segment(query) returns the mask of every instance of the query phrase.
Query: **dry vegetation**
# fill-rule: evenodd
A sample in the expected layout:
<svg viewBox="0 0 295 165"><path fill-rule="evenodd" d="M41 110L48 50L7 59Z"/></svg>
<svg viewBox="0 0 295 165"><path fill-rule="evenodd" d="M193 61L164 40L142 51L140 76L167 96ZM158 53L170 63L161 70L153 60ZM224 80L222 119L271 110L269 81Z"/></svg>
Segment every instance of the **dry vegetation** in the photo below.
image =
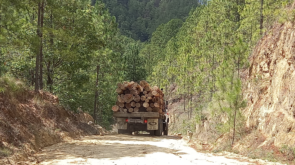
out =
<svg viewBox="0 0 295 165"><path fill-rule="evenodd" d="M92 126L88 125L87 122L94 120L90 115L83 113L75 114L59 105L57 97L49 93L41 91L39 93L35 93L29 90L19 81L5 77L0 79L0 135L1 139L0 146L0 163L5 164L9 162L24 160L31 157L36 151L40 151L41 148L57 143L69 138L78 138L83 135L97 134L98 130Z"/></svg>

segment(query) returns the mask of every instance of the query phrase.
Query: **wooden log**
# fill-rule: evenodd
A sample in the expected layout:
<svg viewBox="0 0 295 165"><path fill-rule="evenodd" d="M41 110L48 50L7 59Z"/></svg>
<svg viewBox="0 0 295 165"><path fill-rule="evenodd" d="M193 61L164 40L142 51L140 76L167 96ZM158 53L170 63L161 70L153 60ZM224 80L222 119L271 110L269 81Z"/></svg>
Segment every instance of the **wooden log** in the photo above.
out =
<svg viewBox="0 0 295 165"><path fill-rule="evenodd" d="M118 105L114 105L112 108L113 111L115 112L119 111L119 106Z"/></svg>
<svg viewBox="0 0 295 165"><path fill-rule="evenodd" d="M129 107L128 112L130 112L130 113L134 111L134 109L132 108L130 108Z"/></svg>
<svg viewBox="0 0 295 165"><path fill-rule="evenodd" d="M127 109L131 108L131 103L126 103L125 106Z"/></svg>
<svg viewBox="0 0 295 165"><path fill-rule="evenodd" d="M140 102L141 98L139 95L135 95L134 98L135 103L136 102Z"/></svg>
<svg viewBox="0 0 295 165"><path fill-rule="evenodd" d="M151 91L150 87L149 86L145 86L144 89L144 91L148 91L147 92Z"/></svg>
<svg viewBox="0 0 295 165"><path fill-rule="evenodd" d="M118 102L120 102L120 103L124 103L124 95L122 95L121 96L119 95L117 97ZM123 97L122 97L123 96Z"/></svg>
<svg viewBox="0 0 295 165"><path fill-rule="evenodd" d="M159 112L160 109L156 107L152 108L153 110L151 111L155 112Z"/></svg>
<svg viewBox="0 0 295 165"><path fill-rule="evenodd" d="M150 103L147 102L143 103L143 107L147 108L148 106L149 108L149 104Z"/></svg>
<svg viewBox="0 0 295 165"><path fill-rule="evenodd" d="M121 94L123 93L123 90L119 88L117 88L116 91L116 93Z"/></svg>
<svg viewBox="0 0 295 165"><path fill-rule="evenodd" d="M150 112L152 112L153 109L151 107L147 107L147 111Z"/></svg>
<svg viewBox="0 0 295 165"><path fill-rule="evenodd" d="M159 87L155 86L151 89L153 89L153 91L160 91Z"/></svg>
<svg viewBox="0 0 295 165"><path fill-rule="evenodd" d="M123 93L126 94L131 94L130 90L128 89L129 88L125 89Z"/></svg>
<svg viewBox="0 0 295 165"><path fill-rule="evenodd" d="M125 94L124 101L127 103L131 103L129 102L133 101L133 95L131 94Z"/></svg>
<svg viewBox="0 0 295 165"><path fill-rule="evenodd" d="M136 103L136 107L138 108L142 106L141 105L140 103Z"/></svg>
<svg viewBox="0 0 295 165"><path fill-rule="evenodd" d="M143 87L138 84L137 83L137 87L136 88L139 93L143 92Z"/></svg>
<svg viewBox="0 0 295 165"><path fill-rule="evenodd" d="M136 104L133 100L131 103L131 107L136 107Z"/></svg>
<svg viewBox="0 0 295 165"><path fill-rule="evenodd" d="M135 82L133 81L132 81L128 83L127 88L130 90L132 90L133 86Z"/></svg>
<svg viewBox="0 0 295 165"><path fill-rule="evenodd" d="M160 95L157 91L153 91L151 92L153 96L160 96Z"/></svg>
<svg viewBox="0 0 295 165"><path fill-rule="evenodd" d="M144 92L142 93L146 95L148 92L146 91L142 91Z"/></svg>
<svg viewBox="0 0 295 165"><path fill-rule="evenodd" d="M125 108L123 109L125 114L126 113L128 112L128 109Z"/></svg>
<svg viewBox="0 0 295 165"><path fill-rule="evenodd" d="M154 103L150 103L150 107L152 108L156 107L154 105Z"/></svg>
<svg viewBox="0 0 295 165"><path fill-rule="evenodd" d="M124 108L122 108L120 107L119 111L122 112L124 112Z"/></svg>
<svg viewBox="0 0 295 165"><path fill-rule="evenodd" d="M147 95L147 97L152 97L153 96L152 92L149 92Z"/></svg>
<svg viewBox="0 0 295 165"><path fill-rule="evenodd" d="M160 107L160 104L156 102L155 104L154 102L154 106L158 108Z"/></svg>
<svg viewBox="0 0 295 165"><path fill-rule="evenodd" d="M141 96L141 101L145 101L146 100L146 96Z"/></svg>
<svg viewBox="0 0 295 165"><path fill-rule="evenodd" d="M121 89L122 90L126 90L127 86L128 86L128 82L123 82L123 85L122 83L120 87Z"/></svg>
<svg viewBox="0 0 295 165"><path fill-rule="evenodd" d="M130 94L137 95L140 93L136 90L134 89L132 89L131 91L130 89Z"/></svg>
<svg viewBox="0 0 295 165"><path fill-rule="evenodd" d="M124 100L125 102L131 98L132 98L133 95L131 94L125 94L124 96Z"/></svg>
<svg viewBox="0 0 295 165"><path fill-rule="evenodd" d="M134 107L134 112L139 112L139 108L137 106L135 109Z"/></svg>
<svg viewBox="0 0 295 165"><path fill-rule="evenodd" d="M145 80L141 80L143 81L140 81L140 86L144 87L148 84Z"/></svg>
<svg viewBox="0 0 295 165"><path fill-rule="evenodd" d="M124 108L125 106L125 104L123 103L119 103L119 107Z"/></svg>

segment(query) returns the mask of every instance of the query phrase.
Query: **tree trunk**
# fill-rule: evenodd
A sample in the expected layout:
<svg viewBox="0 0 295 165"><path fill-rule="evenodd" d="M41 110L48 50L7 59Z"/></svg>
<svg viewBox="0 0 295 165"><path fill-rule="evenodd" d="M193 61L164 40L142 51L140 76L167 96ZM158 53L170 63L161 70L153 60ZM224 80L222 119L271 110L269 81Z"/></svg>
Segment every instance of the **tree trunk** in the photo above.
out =
<svg viewBox="0 0 295 165"><path fill-rule="evenodd" d="M237 110L235 107L234 118L234 124L233 133L232 146L233 148L235 138L235 134L236 120L236 116ZM237 103L236 102L236 104L237 104Z"/></svg>
<svg viewBox="0 0 295 165"><path fill-rule="evenodd" d="M260 34L262 37L263 29L263 18L264 20L263 16L264 18L263 13L263 4L264 4L263 0L260 0L261 2L260 16Z"/></svg>
<svg viewBox="0 0 295 165"><path fill-rule="evenodd" d="M51 61L49 60L47 64L47 86L48 86L51 93L53 92L52 86L53 86L52 72L51 67Z"/></svg>
<svg viewBox="0 0 295 165"><path fill-rule="evenodd" d="M39 38L40 39L39 44L40 44L39 47L39 52L37 53L36 54L36 65L35 70L36 68L35 73L35 92L38 92L40 89L39 77L40 63L40 54L39 54L41 49L40 48L42 44L41 35L40 37L41 31L40 33L41 29L40 21L41 19L41 2L39 2L38 5L38 14L37 31L37 35Z"/></svg>
<svg viewBox="0 0 295 165"><path fill-rule="evenodd" d="M46 0L42 0L41 9L41 18L40 23L41 27L40 36L40 53L39 51L40 55L40 76L39 74L40 78L39 76L40 90L44 89L43 88L43 32L44 16L44 6L45 8L44 4L45 6L44 1Z"/></svg>
<svg viewBox="0 0 295 165"><path fill-rule="evenodd" d="M96 75L97 73L96 78L95 93L94 108L93 114L94 122L96 123L97 122L96 119L97 106L98 94L98 79L100 67L98 64L96 71L97 72Z"/></svg>
<svg viewBox="0 0 295 165"><path fill-rule="evenodd" d="M51 59L47 60L49 61L47 65L47 86L48 86L51 93L53 92L53 71L54 61L52 58L52 62L51 64ZM53 16L52 11L51 9L50 20L50 25L51 29L50 33L49 37L50 35L50 42L51 50L50 50L53 55L53 50L54 42L53 38L54 36L52 31L53 29Z"/></svg>

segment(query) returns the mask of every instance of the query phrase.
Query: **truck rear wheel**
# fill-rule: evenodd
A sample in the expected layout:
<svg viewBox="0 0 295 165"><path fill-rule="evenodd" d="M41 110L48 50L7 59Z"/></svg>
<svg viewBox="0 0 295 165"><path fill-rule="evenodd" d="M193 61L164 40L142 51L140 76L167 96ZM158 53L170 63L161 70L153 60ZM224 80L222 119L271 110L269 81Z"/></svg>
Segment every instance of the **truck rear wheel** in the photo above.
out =
<svg viewBox="0 0 295 165"><path fill-rule="evenodd" d="M155 131L155 135L158 136L162 136L163 128L163 123L162 119L158 119L158 130Z"/></svg>

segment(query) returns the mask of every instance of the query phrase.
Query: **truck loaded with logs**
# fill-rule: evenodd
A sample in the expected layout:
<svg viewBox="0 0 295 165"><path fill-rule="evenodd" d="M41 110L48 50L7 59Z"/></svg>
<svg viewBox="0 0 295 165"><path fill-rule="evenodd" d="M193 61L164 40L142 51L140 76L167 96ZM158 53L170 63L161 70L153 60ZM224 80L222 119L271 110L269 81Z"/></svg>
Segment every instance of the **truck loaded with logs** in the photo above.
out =
<svg viewBox="0 0 295 165"><path fill-rule="evenodd" d="M142 81L138 84L139 83L133 82L128 82L118 83L117 86L116 93L118 93L117 99L117 103L112 107L113 115L117 119L118 134L132 134L132 132L143 131L149 132L151 135L155 135L159 136L163 135L168 135L168 119L166 111L167 107L166 106L167 104L164 100L164 95L162 91L157 86L151 87L146 81Z"/></svg>

